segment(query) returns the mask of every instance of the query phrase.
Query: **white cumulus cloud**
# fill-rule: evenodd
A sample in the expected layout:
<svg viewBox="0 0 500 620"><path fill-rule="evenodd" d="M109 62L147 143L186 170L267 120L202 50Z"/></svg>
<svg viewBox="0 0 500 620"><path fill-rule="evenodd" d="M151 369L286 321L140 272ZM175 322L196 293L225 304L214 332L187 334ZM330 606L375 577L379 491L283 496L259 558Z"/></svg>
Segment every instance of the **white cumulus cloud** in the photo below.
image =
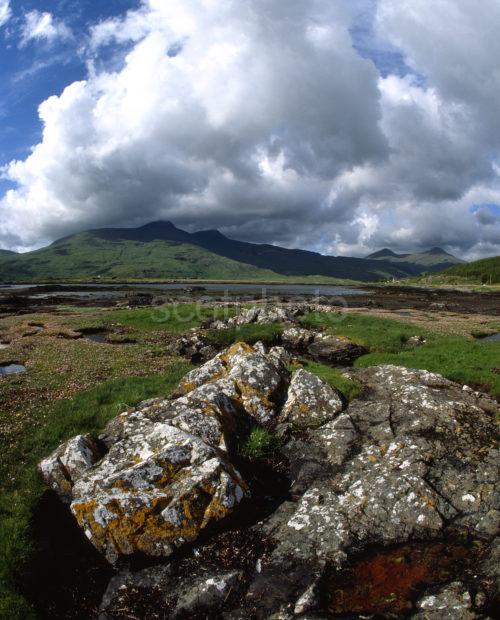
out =
<svg viewBox="0 0 500 620"><path fill-rule="evenodd" d="M7 23L11 16L10 1L8 0L0 0L0 27Z"/></svg>
<svg viewBox="0 0 500 620"><path fill-rule="evenodd" d="M362 253L387 245L401 250L441 244L464 255L480 255L500 249L500 223L471 209L476 204L500 202L499 154L500 134L496 111L500 93L500 74L496 68L500 7L495 0L453 2L446 0L379 0L375 7L373 40L400 52L411 72L381 75L372 60L357 53L352 34L357 16L351 5L340 0L269 2L265 0L144 0L139 9L93 26L90 33L88 80L74 83L39 106L44 136L25 160L11 162L3 172L17 187L7 192L0 206L0 243L24 247L84 228L112 225L136 225L161 217L191 228L216 227L235 237L313 247L329 252ZM99 53L108 45L122 63L104 70Z"/></svg>
<svg viewBox="0 0 500 620"><path fill-rule="evenodd" d="M48 42L52 42L58 39L69 39L73 36L70 28L64 22L55 19L51 13L47 12L41 12L33 10L25 14L25 20L22 28L21 39L21 45L24 46L33 40L42 40Z"/></svg>

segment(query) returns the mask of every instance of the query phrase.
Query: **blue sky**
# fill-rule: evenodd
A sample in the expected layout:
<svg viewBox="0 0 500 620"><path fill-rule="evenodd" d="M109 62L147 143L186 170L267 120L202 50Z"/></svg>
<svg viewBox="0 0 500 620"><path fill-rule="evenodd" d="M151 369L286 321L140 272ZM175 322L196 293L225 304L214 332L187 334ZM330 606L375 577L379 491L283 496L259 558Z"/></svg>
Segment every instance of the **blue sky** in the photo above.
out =
<svg viewBox="0 0 500 620"><path fill-rule="evenodd" d="M312 249L331 254L364 255L383 247L410 252L438 245L467 259L500 253L500 126L497 119L500 96L500 2L494 0L365 0L201 0L0 0L0 247L26 251L73 232L101 226L134 226L165 218L187 229L218 228L234 238ZM39 105L44 112L44 126L38 117Z"/></svg>
<svg viewBox="0 0 500 620"><path fill-rule="evenodd" d="M22 0L11 3L12 18L0 32L0 82L2 86L0 93L0 167L15 159L24 159L29 152L30 147L39 141L42 129L37 110L40 103L50 96L61 92L69 83L86 78L87 72L83 47L88 36L89 27L102 20L122 14L138 5L138 0ZM55 20L60 20L70 28L74 36L67 39L58 39L48 42L44 40L32 40L23 46L21 42L25 15L32 11L50 12ZM0 195L7 187L13 187L13 183L0 179Z"/></svg>

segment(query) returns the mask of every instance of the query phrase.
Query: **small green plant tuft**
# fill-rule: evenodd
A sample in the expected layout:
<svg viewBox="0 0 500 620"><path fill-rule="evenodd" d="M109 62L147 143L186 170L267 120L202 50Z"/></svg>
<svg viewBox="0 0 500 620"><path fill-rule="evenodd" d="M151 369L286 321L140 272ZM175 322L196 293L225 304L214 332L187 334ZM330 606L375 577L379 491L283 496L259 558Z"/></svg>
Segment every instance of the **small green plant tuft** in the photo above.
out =
<svg viewBox="0 0 500 620"><path fill-rule="evenodd" d="M277 440L275 436L265 428L255 426L251 430L247 437L241 443L239 451L242 456L251 460L257 460L262 459L272 453L277 446Z"/></svg>

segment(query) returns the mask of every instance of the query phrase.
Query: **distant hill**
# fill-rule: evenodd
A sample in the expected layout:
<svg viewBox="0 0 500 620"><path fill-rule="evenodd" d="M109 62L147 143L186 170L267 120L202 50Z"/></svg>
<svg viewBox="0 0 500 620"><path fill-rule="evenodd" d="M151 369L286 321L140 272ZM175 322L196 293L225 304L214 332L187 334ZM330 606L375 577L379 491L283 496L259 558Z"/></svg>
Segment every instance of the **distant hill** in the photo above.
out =
<svg viewBox="0 0 500 620"><path fill-rule="evenodd" d="M386 248L365 257L371 260L382 260L385 262L390 262L398 265L411 272L413 270L415 274L420 274L424 272L430 273L440 271L452 266L465 263L464 261L458 258L438 247L434 247L429 250L417 253L403 254L397 254L391 250Z"/></svg>
<svg viewBox="0 0 500 620"><path fill-rule="evenodd" d="M89 279L99 277L105 279L186 279L229 280L276 280L292 277L318 276L363 281L374 281L391 278L399 279L419 274L428 269L406 260L400 262L398 255L363 259L359 258L325 256L318 253L297 249L288 249L268 244L255 244L229 239L215 229L189 233L178 228L170 222L159 221L137 228L112 228L91 230L59 239L46 248L23 254L0 255L0 281L32 281Z"/></svg>
<svg viewBox="0 0 500 620"><path fill-rule="evenodd" d="M444 278L460 278L468 282L473 282L489 284L500 284L500 256L483 259L469 263L452 267L438 274Z"/></svg>
<svg viewBox="0 0 500 620"><path fill-rule="evenodd" d="M11 250L0 249L0 257L5 256L12 256L16 255L16 252L10 251Z"/></svg>

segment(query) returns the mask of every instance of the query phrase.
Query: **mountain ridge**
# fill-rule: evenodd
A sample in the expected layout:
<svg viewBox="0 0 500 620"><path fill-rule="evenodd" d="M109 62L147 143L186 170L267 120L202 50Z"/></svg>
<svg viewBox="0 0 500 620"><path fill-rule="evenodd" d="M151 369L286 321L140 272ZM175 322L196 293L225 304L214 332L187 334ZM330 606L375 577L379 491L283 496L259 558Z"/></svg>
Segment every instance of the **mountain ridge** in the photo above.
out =
<svg viewBox="0 0 500 620"><path fill-rule="evenodd" d="M420 273L427 272L437 272L446 269L455 265L464 264L464 261L447 252L442 248L435 246L425 251L410 253L396 253L388 248L384 248L365 257L370 260L381 260L395 264L404 265L412 265L420 269Z"/></svg>
<svg viewBox="0 0 500 620"><path fill-rule="evenodd" d="M326 256L309 250L285 248L269 244L257 244L230 239L214 228L191 233L176 227L172 222L160 220L134 228L99 228L69 235L55 241L45 248L22 254L0 256L0 280L21 280L81 278L168 279L261 279L298 278L311 276L364 281L374 281L393 278L398 279L421 274L423 270L418 265L403 261L394 253L387 259Z"/></svg>

